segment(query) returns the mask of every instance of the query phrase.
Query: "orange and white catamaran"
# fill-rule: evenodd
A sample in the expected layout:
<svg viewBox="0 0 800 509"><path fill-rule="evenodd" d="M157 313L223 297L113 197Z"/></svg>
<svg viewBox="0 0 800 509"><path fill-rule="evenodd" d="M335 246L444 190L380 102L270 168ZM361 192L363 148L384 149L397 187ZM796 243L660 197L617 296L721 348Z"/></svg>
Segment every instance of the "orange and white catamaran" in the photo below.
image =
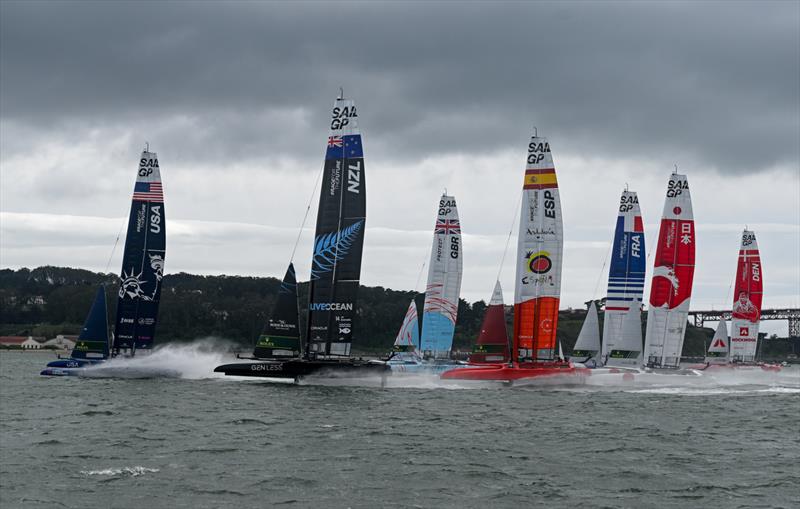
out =
<svg viewBox="0 0 800 509"><path fill-rule="evenodd" d="M442 374L442 379L502 381L511 381L537 377L568 374L572 375L586 371L560 359L556 337L561 284L563 253L563 229L560 200L556 174L549 144L546 138L534 135L528 146L527 164L524 178L517 253L517 265L515 287L514 322L511 358L506 364L453 369Z"/></svg>

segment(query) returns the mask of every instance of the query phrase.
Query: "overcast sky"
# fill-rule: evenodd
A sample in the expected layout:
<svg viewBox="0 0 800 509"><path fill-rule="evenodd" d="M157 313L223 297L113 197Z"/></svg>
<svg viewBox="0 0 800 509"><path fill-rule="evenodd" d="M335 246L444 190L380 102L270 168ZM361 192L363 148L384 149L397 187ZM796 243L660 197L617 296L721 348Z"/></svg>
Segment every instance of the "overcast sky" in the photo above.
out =
<svg viewBox="0 0 800 509"><path fill-rule="evenodd" d="M159 155L166 198L168 248L166 272L281 276L289 258L323 158L329 111L340 85L357 102L364 141L368 208L362 283L411 290L429 250L437 200L444 187L457 197L465 239L463 298L489 299L517 205L527 142L535 125L551 142L561 190L566 242L562 301L565 308L604 295L609 250L619 196L626 183L640 195L650 252L653 248L667 180L675 164L689 176L698 228L698 257L692 308L728 308L740 233L745 224L756 231L764 259L765 306L800 306L800 2L603 2L515 3L415 2L411 3L253 2L3 2L0 13L0 265L11 268L52 264L103 270L128 211L138 156L146 140ZM307 279L313 231L307 226L295 259L300 279ZM507 302L513 300L513 252L500 274ZM119 270L119 247L108 270ZM313 196L311 226L318 197Z"/></svg>

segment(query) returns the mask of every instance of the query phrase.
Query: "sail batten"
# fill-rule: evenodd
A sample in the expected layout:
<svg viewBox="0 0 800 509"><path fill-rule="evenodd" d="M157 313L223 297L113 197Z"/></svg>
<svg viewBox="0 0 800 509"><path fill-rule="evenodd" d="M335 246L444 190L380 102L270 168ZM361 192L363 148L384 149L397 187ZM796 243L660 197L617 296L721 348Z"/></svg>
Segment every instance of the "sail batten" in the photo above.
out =
<svg viewBox="0 0 800 509"><path fill-rule="evenodd" d="M423 308L422 329L420 340L420 349L426 357L443 358L449 357L457 318L463 268L461 230L455 197L443 194L439 201L430 259L425 297Z"/></svg>
<svg viewBox="0 0 800 509"><path fill-rule="evenodd" d="M533 136L529 143L526 169L524 178L518 241L514 310L513 355L516 361L554 361L557 357L556 334L560 293L563 251L563 227L560 200L556 174L548 141L544 137Z"/></svg>
<svg viewBox="0 0 800 509"><path fill-rule="evenodd" d="M738 258L732 310L730 348L730 360L738 362L752 362L756 360L757 345L763 292L763 269L754 231L744 230L742 236Z"/></svg>
<svg viewBox="0 0 800 509"><path fill-rule="evenodd" d="M166 241L164 198L157 153L144 151L141 155L133 194L123 257L114 334L114 351L128 350L132 353L139 349L149 349L153 346L164 268Z"/></svg>
<svg viewBox="0 0 800 509"><path fill-rule="evenodd" d="M306 356L349 356L353 337L357 297L359 286L366 213L364 161L361 136L358 126L358 114L354 101L339 97L333 106L326 153L312 258L306 350Z"/></svg>
<svg viewBox="0 0 800 509"><path fill-rule="evenodd" d="M648 366L675 368L679 366L686 328L693 281L695 262L695 230L689 186L687 176L675 173L671 175L668 185L655 257L649 305L643 362Z"/></svg>

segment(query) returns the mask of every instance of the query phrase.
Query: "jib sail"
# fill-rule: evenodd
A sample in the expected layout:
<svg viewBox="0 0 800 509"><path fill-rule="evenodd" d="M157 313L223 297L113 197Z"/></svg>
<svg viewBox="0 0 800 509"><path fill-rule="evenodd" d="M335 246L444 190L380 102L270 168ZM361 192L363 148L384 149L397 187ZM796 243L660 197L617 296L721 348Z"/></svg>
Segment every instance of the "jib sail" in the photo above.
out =
<svg viewBox="0 0 800 509"><path fill-rule="evenodd" d="M300 355L301 351L299 331L298 325L299 321L296 277L293 264L290 262L279 289L277 299L264 331L257 340L253 357L264 358L283 356L295 357Z"/></svg>
<svg viewBox="0 0 800 509"><path fill-rule="evenodd" d="M105 288L101 285L97 291L93 303L71 355L72 359L104 359L109 357L109 339Z"/></svg>
<svg viewBox="0 0 800 509"><path fill-rule="evenodd" d="M349 356L352 343L361 265L366 213L364 160L355 101L339 97L336 101L332 110L313 250L310 283L309 316L306 355L315 356Z"/></svg>
<svg viewBox="0 0 800 509"><path fill-rule="evenodd" d="M134 350L152 348L155 332L165 257L165 217L163 191L157 154L145 150L141 156L133 196L124 251L115 325L114 348L115 352L126 349Z"/></svg>
<svg viewBox="0 0 800 509"><path fill-rule="evenodd" d="M509 347L503 300L502 289L499 281L497 281L490 301L484 316L479 336L469 358L469 363L474 364L507 362L509 358Z"/></svg>

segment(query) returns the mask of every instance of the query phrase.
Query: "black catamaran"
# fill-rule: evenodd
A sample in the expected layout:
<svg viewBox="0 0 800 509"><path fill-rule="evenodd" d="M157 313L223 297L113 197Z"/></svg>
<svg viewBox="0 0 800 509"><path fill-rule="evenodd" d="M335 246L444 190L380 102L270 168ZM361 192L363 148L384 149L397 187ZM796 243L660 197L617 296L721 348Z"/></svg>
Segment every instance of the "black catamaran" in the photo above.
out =
<svg viewBox="0 0 800 509"><path fill-rule="evenodd" d="M149 350L153 347L164 265L166 241L163 191L157 154L149 151L149 147L141 153L132 200L120 279L113 346L109 344L108 319L105 291L103 287L99 289L76 345L68 359L59 359L48 364L42 375L59 376L75 375L80 372L74 369L105 361L109 356L124 355L134 356L137 350Z"/></svg>
<svg viewBox="0 0 800 509"><path fill-rule="evenodd" d="M293 346L300 343L296 326L290 335L271 327L275 323L297 324L297 306L289 306L290 293L280 294L266 332L259 339L251 362L221 365L214 370L229 375L297 379L303 376L328 371L349 376L386 373L389 369L384 363L355 359L350 356L355 326L356 306L360 275L366 211L364 161L356 107L353 100L338 97L333 107L325 161L312 258L308 315L304 348L302 354ZM294 292L295 280L291 264L280 290L291 284Z"/></svg>

